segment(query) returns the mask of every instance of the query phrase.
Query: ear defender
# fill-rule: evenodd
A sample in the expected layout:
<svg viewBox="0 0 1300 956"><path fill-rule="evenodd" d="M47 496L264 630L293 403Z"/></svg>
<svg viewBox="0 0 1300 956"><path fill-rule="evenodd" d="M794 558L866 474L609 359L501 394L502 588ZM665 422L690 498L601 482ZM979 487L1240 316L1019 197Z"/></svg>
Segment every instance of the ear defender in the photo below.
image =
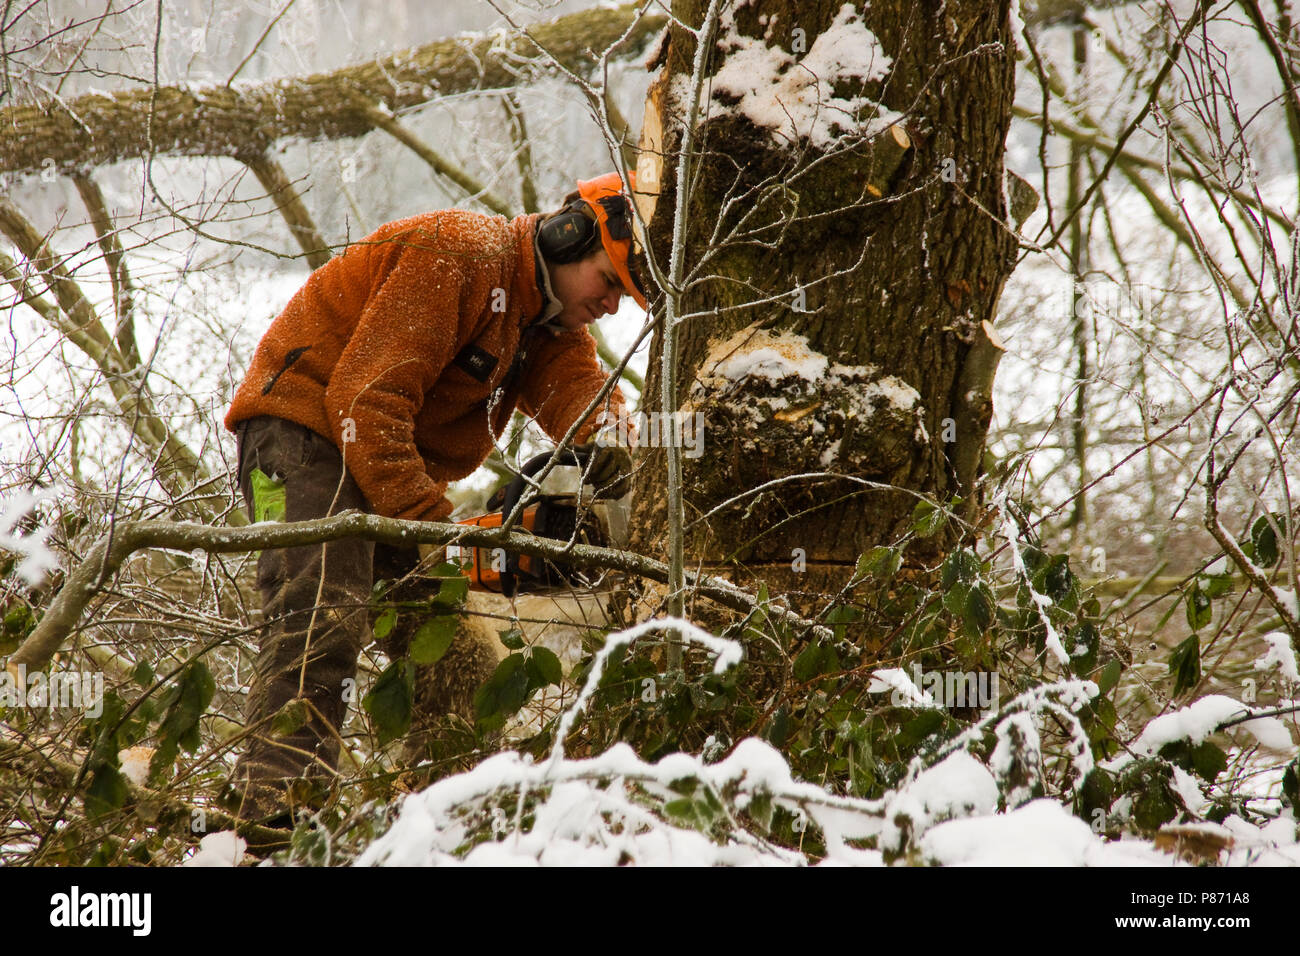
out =
<svg viewBox="0 0 1300 956"><path fill-rule="evenodd" d="M567 264L581 259L593 246L598 236L597 224L587 211L589 207L585 201L579 200L568 205L560 212L541 224L538 231L538 246L545 258L557 264Z"/></svg>

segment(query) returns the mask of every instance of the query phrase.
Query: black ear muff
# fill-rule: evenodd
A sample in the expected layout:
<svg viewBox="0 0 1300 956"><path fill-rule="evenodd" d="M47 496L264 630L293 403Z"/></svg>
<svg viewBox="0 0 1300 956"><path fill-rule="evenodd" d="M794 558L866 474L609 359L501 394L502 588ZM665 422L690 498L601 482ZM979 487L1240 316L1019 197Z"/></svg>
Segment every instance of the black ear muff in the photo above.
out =
<svg viewBox="0 0 1300 956"><path fill-rule="evenodd" d="M598 238L598 228L596 222L577 207L585 207L585 201L572 204L540 225L538 233L538 247L546 259L557 264L565 264L580 260Z"/></svg>

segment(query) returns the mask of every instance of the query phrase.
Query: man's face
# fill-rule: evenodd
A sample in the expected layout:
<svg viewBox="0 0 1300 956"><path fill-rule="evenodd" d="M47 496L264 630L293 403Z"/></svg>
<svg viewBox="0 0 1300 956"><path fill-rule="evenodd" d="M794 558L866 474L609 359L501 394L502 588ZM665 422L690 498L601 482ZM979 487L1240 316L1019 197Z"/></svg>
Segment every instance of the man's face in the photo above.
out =
<svg viewBox="0 0 1300 956"><path fill-rule="evenodd" d="M624 289L603 246L596 254L578 262L549 266L552 289L563 308L553 321L567 330L579 329L604 315L616 313Z"/></svg>

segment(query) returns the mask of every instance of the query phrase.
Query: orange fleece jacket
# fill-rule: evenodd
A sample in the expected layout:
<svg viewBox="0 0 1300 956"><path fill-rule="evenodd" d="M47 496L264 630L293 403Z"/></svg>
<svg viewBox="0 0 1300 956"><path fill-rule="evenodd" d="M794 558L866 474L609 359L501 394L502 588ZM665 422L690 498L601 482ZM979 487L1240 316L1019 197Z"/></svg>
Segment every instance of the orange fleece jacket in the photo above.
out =
<svg viewBox="0 0 1300 956"><path fill-rule="evenodd" d="M588 330L560 331L535 323L545 307L533 253L537 215L507 219L450 209L389 223L316 270L264 334L225 420L227 429L257 415L275 416L301 424L335 443L375 514L417 520L445 520L453 508L444 496L448 482L471 474L486 458L517 406L534 419L551 438L561 438L606 381ZM615 415L625 403L617 387L575 436L581 444L597 429L602 410ZM523 337L523 363L509 376Z"/></svg>

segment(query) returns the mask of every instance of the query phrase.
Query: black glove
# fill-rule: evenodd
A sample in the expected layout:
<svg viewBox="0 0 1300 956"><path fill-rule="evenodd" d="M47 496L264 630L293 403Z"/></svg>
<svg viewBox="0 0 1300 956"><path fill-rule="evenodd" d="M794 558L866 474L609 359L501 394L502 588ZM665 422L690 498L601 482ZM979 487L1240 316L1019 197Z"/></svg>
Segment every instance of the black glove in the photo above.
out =
<svg viewBox="0 0 1300 956"><path fill-rule="evenodd" d="M630 491L632 466L631 455L627 448L619 445L589 445L575 447L575 452L588 458L588 465L585 471L584 481L595 486L598 498L622 498Z"/></svg>

